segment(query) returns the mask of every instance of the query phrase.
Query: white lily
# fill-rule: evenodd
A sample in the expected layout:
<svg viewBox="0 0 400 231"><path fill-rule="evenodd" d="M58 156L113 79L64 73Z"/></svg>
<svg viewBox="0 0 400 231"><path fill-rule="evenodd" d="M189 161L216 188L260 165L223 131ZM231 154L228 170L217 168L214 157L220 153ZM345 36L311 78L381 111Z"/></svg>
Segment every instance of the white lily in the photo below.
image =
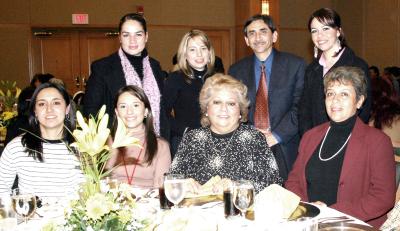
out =
<svg viewBox="0 0 400 231"><path fill-rule="evenodd" d="M121 147L131 146L135 145L136 146L141 147L139 140L140 142L140 140L128 134L128 131L125 126L123 121L122 120L119 116L117 116L118 122L118 124L116 132L112 146L113 149Z"/></svg>
<svg viewBox="0 0 400 231"><path fill-rule="evenodd" d="M107 128L108 120L108 114L104 114L105 106L103 106L98 116L100 120L97 124L95 120L92 116L89 120L87 125L82 115L78 110L77 115L77 119L78 123L82 130L76 129L73 131L73 135L76 141L70 146L76 147L80 152L87 153L91 156L98 154L104 150L109 150L109 148L106 144L107 139L111 131Z"/></svg>

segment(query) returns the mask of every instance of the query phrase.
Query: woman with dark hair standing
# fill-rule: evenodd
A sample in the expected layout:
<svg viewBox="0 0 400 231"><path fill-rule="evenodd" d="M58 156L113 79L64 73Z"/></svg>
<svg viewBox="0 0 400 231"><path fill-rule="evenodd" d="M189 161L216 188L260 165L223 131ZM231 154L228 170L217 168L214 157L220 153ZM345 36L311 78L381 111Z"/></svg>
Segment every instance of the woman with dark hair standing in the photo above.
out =
<svg viewBox="0 0 400 231"><path fill-rule="evenodd" d="M184 35L178 48L177 55L177 64L178 70L171 73L168 78L165 85L164 94L165 98L164 103L167 117L169 118L170 126L169 137L173 155L176 151L184 133L188 129L200 128L200 117L201 115L198 100L200 92L205 80L215 72L214 69L215 56L214 49L207 35L202 30L191 30Z"/></svg>
<svg viewBox="0 0 400 231"><path fill-rule="evenodd" d="M118 123L123 123L127 129L130 136L140 139L142 148L134 146L115 149L111 151L111 157L108 161L106 167L109 169L115 167L111 173L111 177L135 186L146 187L159 187L162 182L160 179L163 174L167 172L171 163L171 157L169 149L169 145L166 141L155 134L153 123L153 116L150 103L144 91L139 86L125 86L119 90L115 98L115 110L114 125L112 131L112 136L109 141L110 145L112 143Z"/></svg>
<svg viewBox="0 0 400 231"><path fill-rule="evenodd" d="M324 77L332 68L343 66L352 66L361 68L365 74L367 82L367 96L363 105L358 111L358 114L364 123L368 122L370 114L371 100L370 80L368 66L366 62L360 58L347 46L343 30L341 26L341 20L339 14L333 10L328 8L321 8L313 13L309 19L308 24L308 28L311 34L311 38L314 44L314 55L315 59L307 67L304 80L304 88L302 97L299 103L299 129L301 136L308 130L329 120L327 113L325 109L324 100L325 99L323 81Z"/></svg>
<svg viewBox="0 0 400 231"><path fill-rule="evenodd" d="M119 38L121 46L119 50L109 56L96 61L91 66L91 74L88 80L84 101L84 113L86 116L91 115L95 116L103 104L105 104L107 113L111 116L115 105L113 105L114 97L120 88L129 85L133 85L138 86L143 89L149 99L154 117L154 127L157 134L160 134L160 127L164 127L160 124L162 115L161 104L161 92L163 88L164 75L157 60L150 58L145 47L148 40L148 35L146 21L141 14L131 13L122 17L119 24Z"/></svg>
<svg viewBox="0 0 400 231"><path fill-rule="evenodd" d="M73 154L67 145L74 141L70 132L75 128L75 120L74 113L70 108L70 99L66 90L57 84L45 83L37 87L31 99L29 110L29 117L30 131L23 134L15 138L6 146L0 159L0 193L10 192L12 185L17 174L19 179L18 186L21 192L32 191L36 195L40 197L65 197L75 192L76 187L84 180L77 157Z"/></svg>

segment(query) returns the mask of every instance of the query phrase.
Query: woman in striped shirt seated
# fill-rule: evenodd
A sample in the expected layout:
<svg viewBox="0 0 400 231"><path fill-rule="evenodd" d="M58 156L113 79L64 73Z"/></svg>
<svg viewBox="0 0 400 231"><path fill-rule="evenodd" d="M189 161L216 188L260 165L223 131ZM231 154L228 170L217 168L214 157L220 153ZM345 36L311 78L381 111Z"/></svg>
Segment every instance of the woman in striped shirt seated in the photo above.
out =
<svg viewBox="0 0 400 231"><path fill-rule="evenodd" d="M42 198L55 198L64 197L74 192L79 183L83 181L83 176L78 158L71 151L67 145L74 140L67 128L71 131L75 128L74 112L70 108L70 99L68 93L62 86L51 83L46 83L39 86L35 91L31 99L29 110L29 117L30 131L18 136L8 143L3 152L0 159L0 193L10 193L15 178L18 174L18 187L22 193L29 191Z"/></svg>

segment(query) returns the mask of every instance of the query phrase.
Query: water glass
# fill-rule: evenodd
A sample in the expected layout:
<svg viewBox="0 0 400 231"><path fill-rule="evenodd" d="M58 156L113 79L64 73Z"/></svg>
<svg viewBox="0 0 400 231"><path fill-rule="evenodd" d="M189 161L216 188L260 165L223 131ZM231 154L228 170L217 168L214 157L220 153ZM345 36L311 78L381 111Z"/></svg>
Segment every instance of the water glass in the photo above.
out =
<svg viewBox="0 0 400 231"><path fill-rule="evenodd" d="M162 176L158 177L158 179L155 179L159 188L158 188L160 207L162 209L170 209L173 205L167 198L165 193L164 184L164 179L166 175L169 175L166 173Z"/></svg>
<svg viewBox="0 0 400 231"><path fill-rule="evenodd" d="M12 206L14 210L18 215L24 219L25 225L26 225L28 218L32 217L35 212L37 204L36 201L36 196L31 192L22 192L17 188L13 190L12 195Z"/></svg>
<svg viewBox="0 0 400 231"><path fill-rule="evenodd" d="M313 219L312 217L303 217L299 218L295 221L299 222L299 224L301 227L301 231L318 231L318 223L317 219Z"/></svg>
<svg viewBox="0 0 400 231"><path fill-rule="evenodd" d="M11 231L16 229L17 225L17 220L16 215L13 209L12 208L12 198L8 195L0 195L0 231Z"/></svg>
<svg viewBox="0 0 400 231"><path fill-rule="evenodd" d="M246 223L245 213L254 203L254 199L255 193L253 185L251 181L245 180L240 180L235 182L234 188L233 199L235 207L240 210L241 214L243 218L243 222Z"/></svg>
<svg viewBox="0 0 400 231"><path fill-rule="evenodd" d="M186 181L184 176L180 174L169 174L165 176L164 184L164 188L165 194L168 200L174 204L174 208L178 208L178 204L184 199L186 190L185 187Z"/></svg>

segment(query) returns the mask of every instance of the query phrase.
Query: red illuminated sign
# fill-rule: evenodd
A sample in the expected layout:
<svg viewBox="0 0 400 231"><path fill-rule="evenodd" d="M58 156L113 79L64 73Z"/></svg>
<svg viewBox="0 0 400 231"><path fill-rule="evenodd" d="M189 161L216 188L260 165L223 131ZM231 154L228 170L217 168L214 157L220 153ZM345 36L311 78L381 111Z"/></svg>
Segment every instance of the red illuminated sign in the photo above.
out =
<svg viewBox="0 0 400 231"><path fill-rule="evenodd" d="M89 24L89 18L88 14L84 14L80 13L81 14L72 14L72 24Z"/></svg>

